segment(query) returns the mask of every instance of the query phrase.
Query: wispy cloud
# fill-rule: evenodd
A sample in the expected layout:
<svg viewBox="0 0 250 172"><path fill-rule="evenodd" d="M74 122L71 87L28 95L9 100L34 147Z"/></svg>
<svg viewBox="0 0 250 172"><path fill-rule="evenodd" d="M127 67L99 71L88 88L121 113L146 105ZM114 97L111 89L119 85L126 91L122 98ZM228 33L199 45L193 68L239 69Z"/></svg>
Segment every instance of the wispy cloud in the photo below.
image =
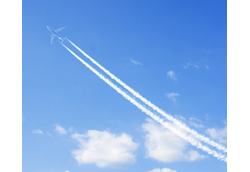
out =
<svg viewBox="0 0 250 172"><path fill-rule="evenodd" d="M202 124L198 124L194 122L191 121L190 124L195 127L198 128L203 128L204 126Z"/></svg>
<svg viewBox="0 0 250 172"><path fill-rule="evenodd" d="M205 158L205 156L204 155L200 155L197 151L191 150L190 150L186 153L183 152L185 151L187 146L187 142L182 139L167 129L161 126L152 120L147 118L147 122L142 125L143 131L147 133L146 136L145 144L147 151L147 157L149 157L157 160L163 162L185 161L194 161L196 160Z"/></svg>
<svg viewBox="0 0 250 172"><path fill-rule="evenodd" d="M207 132L208 136L209 134L211 138L218 140L218 142L226 144L227 142L227 126L223 127L225 128L220 129L210 128L205 131L206 134Z"/></svg>
<svg viewBox="0 0 250 172"><path fill-rule="evenodd" d="M139 62L135 61L131 59L129 60L136 65L143 65Z"/></svg>
<svg viewBox="0 0 250 172"><path fill-rule="evenodd" d="M176 81L177 79L174 72L173 71L169 71L168 73L167 71L167 76Z"/></svg>
<svg viewBox="0 0 250 172"><path fill-rule="evenodd" d="M70 133L71 132L73 131L73 127L71 126L69 129Z"/></svg>
<svg viewBox="0 0 250 172"><path fill-rule="evenodd" d="M191 67L195 67L195 68L199 69L199 66L195 64L188 63L185 65L181 65L186 69L191 66Z"/></svg>
<svg viewBox="0 0 250 172"><path fill-rule="evenodd" d="M133 142L130 135L123 133L119 136L113 134L106 131L88 130L86 134L73 134L71 137L79 141L80 145L79 144L80 149L72 151L73 156L77 160L79 164L95 164L101 168L110 167L114 167L116 168L126 164L132 164L137 161L135 157L132 152L138 148L138 144Z"/></svg>
<svg viewBox="0 0 250 172"><path fill-rule="evenodd" d="M171 100L175 102L176 102L176 97L181 95L178 93L173 93L175 92L171 93L167 93L167 97Z"/></svg>
<svg viewBox="0 0 250 172"><path fill-rule="evenodd" d="M208 114L205 115L206 120L209 120L210 119L210 115Z"/></svg>
<svg viewBox="0 0 250 172"><path fill-rule="evenodd" d="M189 120L191 121L195 121L201 123L202 121L194 117L190 117Z"/></svg>
<svg viewBox="0 0 250 172"><path fill-rule="evenodd" d="M52 137L52 134L48 132L46 132L48 136Z"/></svg>
<svg viewBox="0 0 250 172"><path fill-rule="evenodd" d="M184 117L180 115L175 115L175 118L183 122L186 121L185 117Z"/></svg>
<svg viewBox="0 0 250 172"><path fill-rule="evenodd" d="M212 53L211 50L206 50L203 48L201 48L202 51L209 54Z"/></svg>
<svg viewBox="0 0 250 172"><path fill-rule="evenodd" d="M67 134L67 131L62 127L58 125L54 125L56 126L55 130L57 133L62 135Z"/></svg>
<svg viewBox="0 0 250 172"><path fill-rule="evenodd" d="M208 69L211 68L207 65L204 66Z"/></svg>
<svg viewBox="0 0 250 172"><path fill-rule="evenodd" d="M191 117L189 118L189 122L191 125L197 128L203 128L204 126L201 124L200 123L202 123L202 121L194 117ZM193 122L196 121L196 122ZM199 122L197 123L197 122ZM199 123L199 124L198 124Z"/></svg>
<svg viewBox="0 0 250 172"><path fill-rule="evenodd" d="M224 119L223 122L226 126L227 124L227 119Z"/></svg>
<svg viewBox="0 0 250 172"><path fill-rule="evenodd" d="M168 168L161 168L163 169L158 168L154 168L153 170L147 172L178 172L176 170L172 170Z"/></svg>
<svg viewBox="0 0 250 172"><path fill-rule="evenodd" d="M31 132L35 134L37 133L39 134L43 134L43 133L40 129L35 129Z"/></svg>

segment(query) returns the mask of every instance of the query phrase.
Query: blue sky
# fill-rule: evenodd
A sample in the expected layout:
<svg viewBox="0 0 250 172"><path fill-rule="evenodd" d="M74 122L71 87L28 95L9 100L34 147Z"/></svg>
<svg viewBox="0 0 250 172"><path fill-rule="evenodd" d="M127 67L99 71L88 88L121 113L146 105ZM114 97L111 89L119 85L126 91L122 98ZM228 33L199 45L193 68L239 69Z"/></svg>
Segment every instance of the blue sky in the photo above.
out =
<svg viewBox="0 0 250 172"><path fill-rule="evenodd" d="M23 171L49 171L53 172L66 171L74 172L87 171L142 171L165 172L169 169L179 172L196 171L227 171L227 164L191 145L160 125L124 98L99 78L72 55L55 39L51 46L50 41L50 33L45 26L49 26L55 29L66 26L59 34L69 39L104 67L152 103L199 133L227 147L227 1L160 1L156 2L150 1L48 1L36 2L27 0L22 3L22 122L22 155ZM84 60L100 72L105 74L95 66L71 45L65 40L65 44ZM110 156L114 148L118 154ZM126 139L126 145L121 141ZM80 160L77 155L83 156ZM99 141L103 146L98 145Z"/></svg>

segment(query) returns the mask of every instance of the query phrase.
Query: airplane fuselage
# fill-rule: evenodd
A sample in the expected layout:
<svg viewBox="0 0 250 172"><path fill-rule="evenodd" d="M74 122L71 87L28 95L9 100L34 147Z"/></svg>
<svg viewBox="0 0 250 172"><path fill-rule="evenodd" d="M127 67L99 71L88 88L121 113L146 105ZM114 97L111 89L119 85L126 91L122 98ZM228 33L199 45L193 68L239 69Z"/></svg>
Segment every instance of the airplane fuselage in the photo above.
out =
<svg viewBox="0 0 250 172"><path fill-rule="evenodd" d="M47 26L47 28L51 33L52 35L51 36L59 38L62 42L64 40L59 36L57 32L54 31L51 27Z"/></svg>

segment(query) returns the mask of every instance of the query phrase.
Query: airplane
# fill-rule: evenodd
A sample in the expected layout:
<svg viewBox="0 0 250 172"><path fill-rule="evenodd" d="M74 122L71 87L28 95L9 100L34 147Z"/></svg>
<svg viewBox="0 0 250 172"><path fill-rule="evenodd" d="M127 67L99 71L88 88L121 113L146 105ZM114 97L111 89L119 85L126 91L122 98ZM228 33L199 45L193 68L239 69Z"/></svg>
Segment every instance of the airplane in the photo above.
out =
<svg viewBox="0 0 250 172"><path fill-rule="evenodd" d="M66 27L64 27L54 30L50 27L48 25L47 28L51 33L51 44L52 44L54 37L58 37L61 41L62 43L64 39L65 38L61 38L57 33L58 32L65 28Z"/></svg>

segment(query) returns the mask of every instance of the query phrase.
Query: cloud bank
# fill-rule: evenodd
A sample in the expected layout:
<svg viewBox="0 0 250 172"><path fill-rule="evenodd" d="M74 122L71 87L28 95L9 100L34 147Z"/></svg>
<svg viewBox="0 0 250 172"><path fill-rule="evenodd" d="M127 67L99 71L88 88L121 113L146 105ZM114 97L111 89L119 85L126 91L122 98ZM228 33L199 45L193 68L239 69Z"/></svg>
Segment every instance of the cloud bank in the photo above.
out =
<svg viewBox="0 0 250 172"><path fill-rule="evenodd" d="M86 134L72 134L72 138L76 139L80 144L79 145L80 149L72 151L73 157L77 160L79 164L95 164L101 168L109 167L116 168L126 164L132 164L136 162L136 159L133 153L137 148L138 144L133 142L130 135L123 133L119 136L117 136L106 131L88 130Z"/></svg>
<svg viewBox="0 0 250 172"><path fill-rule="evenodd" d="M205 158L205 156L204 155L200 155L197 151L191 150L190 150L186 153L183 152L186 150L187 142L182 139L176 135L172 132L161 126L152 120L147 118L147 122L142 125L143 130L147 133L145 139L145 146L147 150L146 156L155 159L162 162L168 162L166 163L177 161L194 161L196 160Z"/></svg>

